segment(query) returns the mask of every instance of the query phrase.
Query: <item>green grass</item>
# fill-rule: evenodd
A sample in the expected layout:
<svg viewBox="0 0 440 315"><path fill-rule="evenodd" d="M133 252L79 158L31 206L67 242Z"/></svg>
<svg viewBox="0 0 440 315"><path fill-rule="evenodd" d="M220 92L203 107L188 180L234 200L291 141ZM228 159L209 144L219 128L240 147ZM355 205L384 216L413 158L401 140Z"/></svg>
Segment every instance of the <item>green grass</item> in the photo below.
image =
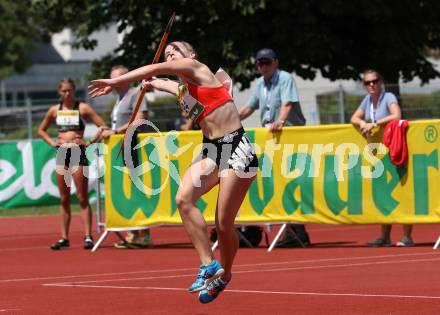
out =
<svg viewBox="0 0 440 315"><path fill-rule="evenodd" d="M47 206L29 207L25 207L10 209L0 209L0 217L8 217L29 216L50 215L54 215L59 214L59 205L54 205L52 206ZM72 213L79 213L80 209L79 204L72 204L71 209ZM96 205L92 202L92 211L95 212Z"/></svg>

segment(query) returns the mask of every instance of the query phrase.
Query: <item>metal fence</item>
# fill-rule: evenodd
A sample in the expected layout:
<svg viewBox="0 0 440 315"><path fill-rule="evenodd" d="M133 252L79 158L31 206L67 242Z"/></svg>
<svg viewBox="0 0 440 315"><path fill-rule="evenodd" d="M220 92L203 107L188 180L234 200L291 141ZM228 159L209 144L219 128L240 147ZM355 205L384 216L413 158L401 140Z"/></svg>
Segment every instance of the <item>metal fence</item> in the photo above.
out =
<svg viewBox="0 0 440 315"><path fill-rule="evenodd" d="M320 123L323 124L349 123L352 114L359 106L362 100L368 93L360 87L355 86L350 88L344 87L341 85L330 91L316 95L316 102L319 112ZM402 118L410 120L440 118L440 84L421 87L407 86L404 85L400 86L400 95L396 95L402 111Z"/></svg>
<svg viewBox="0 0 440 315"><path fill-rule="evenodd" d="M36 136L37 128L36 123L38 123L42 120L50 105L34 105L31 99L27 99L23 106L15 107L8 107L0 109L0 139L9 138L21 139L26 138L31 139Z"/></svg>
<svg viewBox="0 0 440 315"><path fill-rule="evenodd" d="M306 88L299 87L300 100L304 108L310 107L311 104L315 105L320 124L326 124L349 123L351 116L367 93L359 83L350 82L346 84L336 84L325 86L317 86L311 85ZM59 99L39 99L27 98L19 103L15 102L13 107L9 104L0 107L0 140L13 139L33 138L37 137L37 129L39 124L50 106L57 103ZM403 118L411 120L420 119L440 118L440 83L423 86L409 85L399 85L400 91L399 104L401 105ZM167 97L157 99L150 103L149 114L150 120L154 122L160 130L172 130L174 120L179 114L178 106L175 99ZM94 107L108 123L112 105L115 101L110 101L106 107L100 106ZM55 134L56 130L52 128L52 134Z"/></svg>
<svg viewBox="0 0 440 315"><path fill-rule="evenodd" d="M38 137L38 127L51 105L58 103L58 99L38 100L28 98L22 102L14 104L19 106L5 106L0 108L0 140L7 140L30 139ZM179 113L177 102L174 97L162 97L149 103L149 119L153 121L156 126L162 131L174 129L174 120L178 117ZM103 107L96 106L95 109L108 124L110 124L110 116L112 107L114 100L109 102L109 106ZM52 136L56 136L56 131L55 126L51 126L47 132Z"/></svg>

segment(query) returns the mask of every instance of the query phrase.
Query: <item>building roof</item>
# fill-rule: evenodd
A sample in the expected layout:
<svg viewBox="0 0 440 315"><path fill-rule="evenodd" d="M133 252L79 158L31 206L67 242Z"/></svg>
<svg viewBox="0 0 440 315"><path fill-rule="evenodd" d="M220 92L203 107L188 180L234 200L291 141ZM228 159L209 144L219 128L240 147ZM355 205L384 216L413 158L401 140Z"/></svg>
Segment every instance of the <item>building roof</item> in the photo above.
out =
<svg viewBox="0 0 440 315"><path fill-rule="evenodd" d="M35 46L37 46L35 50L30 52L29 54L29 58L32 64L50 64L65 63L65 61L55 48L49 43L39 43Z"/></svg>

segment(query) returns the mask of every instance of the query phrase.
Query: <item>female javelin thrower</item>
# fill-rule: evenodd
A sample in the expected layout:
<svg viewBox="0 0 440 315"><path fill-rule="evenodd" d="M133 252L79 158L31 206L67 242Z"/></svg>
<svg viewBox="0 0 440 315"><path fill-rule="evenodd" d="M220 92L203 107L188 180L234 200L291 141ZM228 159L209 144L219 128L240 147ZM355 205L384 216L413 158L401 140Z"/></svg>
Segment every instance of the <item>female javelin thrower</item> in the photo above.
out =
<svg viewBox="0 0 440 315"><path fill-rule="evenodd" d="M176 197L176 202L185 228L201 260L200 270L195 281L189 288L189 292L199 292L200 303L208 303L214 300L230 281L232 264L237 251L239 242L234 227L234 221L237 213L258 169L258 161L253 148L241 124L238 112L228 91L206 65L197 60L195 51L189 43L178 41L167 45L165 49L165 62L141 67L114 79L101 79L92 81L89 87L89 96L94 97L109 93L113 87L129 82L145 80L144 85L150 85L156 89L177 95L181 103L182 110L199 124L203 133L203 159L191 165L184 175ZM215 215L215 221L218 235L221 265L214 257L209 242L206 223L195 203L202 195L208 192L218 183L219 189ZM178 76L182 82L160 79L152 79L153 77L166 74Z"/></svg>

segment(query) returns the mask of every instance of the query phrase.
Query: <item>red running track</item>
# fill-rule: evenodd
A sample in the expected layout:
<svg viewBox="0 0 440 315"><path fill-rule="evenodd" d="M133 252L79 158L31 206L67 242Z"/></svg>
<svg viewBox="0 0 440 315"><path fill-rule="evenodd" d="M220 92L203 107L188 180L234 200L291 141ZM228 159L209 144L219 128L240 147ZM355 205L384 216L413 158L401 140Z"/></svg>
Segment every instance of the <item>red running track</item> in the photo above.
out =
<svg viewBox="0 0 440 315"><path fill-rule="evenodd" d="M439 268L440 252L431 249L440 232L438 225L418 225L414 227L414 236L417 246L410 248L368 248L364 246L365 242L378 235L379 226L332 226L309 224L308 229L314 246L304 249L276 249L269 254L263 246L257 249L240 249L236 259L232 282L216 301L207 305L200 305L195 294L186 293L186 289L195 276L199 262L182 228L172 227L152 229L152 234L156 245L154 249L134 250L122 250L113 248L114 234L108 238L101 249L94 253L81 249L82 236L79 216L73 218L70 250L56 252L49 250L49 244L58 238L58 216L43 217L0 218L0 314L7 314L265 314L440 314ZM396 226L393 231L393 242L397 241L401 234L401 226Z"/></svg>

